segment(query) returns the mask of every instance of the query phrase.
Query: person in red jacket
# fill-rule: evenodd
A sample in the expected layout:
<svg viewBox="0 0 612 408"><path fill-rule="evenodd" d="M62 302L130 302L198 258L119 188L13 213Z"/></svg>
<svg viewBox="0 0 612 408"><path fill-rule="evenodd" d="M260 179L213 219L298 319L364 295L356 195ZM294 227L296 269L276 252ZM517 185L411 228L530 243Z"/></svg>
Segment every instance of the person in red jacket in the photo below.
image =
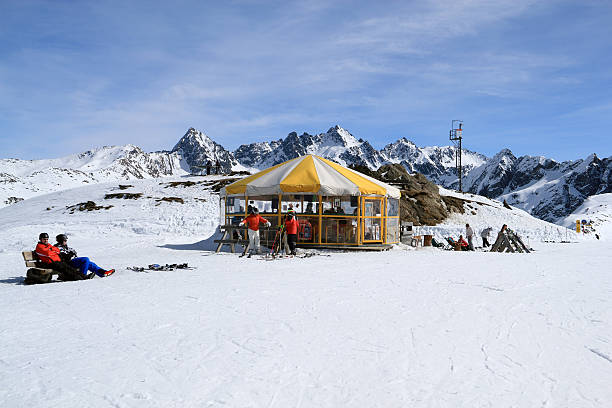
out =
<svg viewBox="0 0 612 408"><path fill-rule="evenodd" d="M39 236L39 241L36 247L35 252L39 260L43 265L45 267L59 272L59 279L64 280L78 280L83 278L79 271L63 261L60 257L60 249L54 246L49 244L49 237L47 233L41 233Z"/></svg>
<svg viewBox="0 0 612 408"><path fill-rule="evenodd" d="M462 252L463 251L465 251L469 250L468 247L468 241L467 243L461 234L457 242L461 247Z"/></svg>
<svg viewBox="0 0 612 408"><path fill-rule="evenodd" d="M259 224L262 223L268 227L271 225L269 221L259 215L258 209L253 207L248 215L241 223L248 225L249 248L251 252L254 250L259 254L261 253L260 244L259 228Z"/></svg>
<svg viewBox="0 0 612 408"><path fill-rule="evenodd" d="M290 209L288 213L285 217L285 232L286 230L288 244L292 255L296 255L297 236L298 232L299 224L293 209Z"/></svg>

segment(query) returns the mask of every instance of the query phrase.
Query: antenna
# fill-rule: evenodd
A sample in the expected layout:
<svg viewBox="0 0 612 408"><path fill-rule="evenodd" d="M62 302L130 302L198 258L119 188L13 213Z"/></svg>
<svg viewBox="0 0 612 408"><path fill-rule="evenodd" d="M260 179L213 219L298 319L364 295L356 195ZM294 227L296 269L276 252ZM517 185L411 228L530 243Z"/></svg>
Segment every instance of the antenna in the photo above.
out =
<svg viewBox="0 0 612 408"><path fill-rule="evenodd" d="M455 159L456 163L456 171L458 176L459 184L459 192L462 192L462 136L463 130L462 128L463 124L463 120L452 120L450 133L449 138L454 144L456 148L456 155Z"/></svg>

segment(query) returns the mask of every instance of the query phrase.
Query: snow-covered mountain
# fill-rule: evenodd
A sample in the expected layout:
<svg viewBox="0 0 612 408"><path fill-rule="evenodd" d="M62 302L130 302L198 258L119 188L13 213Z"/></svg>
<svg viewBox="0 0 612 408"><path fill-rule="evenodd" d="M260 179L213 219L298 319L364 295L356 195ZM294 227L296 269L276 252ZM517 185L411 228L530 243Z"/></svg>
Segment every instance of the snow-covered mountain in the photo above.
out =
<svg viewBox="0 0 612 408"><path fill-rule="evenodd" d="M417 172L423 174L435 183L450 186L457 181L457 176L455 171L456 155L456 149L451 146L438 147L438 146L421 148L405 138L402 138L394 142L387 145L380 151L386 163L399 163L411 173ZM462 149L462 164L465 173L470 172L473 168L486 163L487 157L481 154L464 149Z"/></svg>
<svg viewBox="0 0 612 408"><path fill-rule="evenodd" d="M569 214L576 210L589 196L612 192L612 158L600 159L594 154L583 160L560 162L540 156L529 156L515 157L510 150L504 149L483 164L469 172L464 182L464 190L477 194L506 201L529 212L536 217L553 222L561 222Z"/></svg>
<svg viewBox="0 0 612 408"><path fill-rule="evenodd" d="M359 165L375 170L386 163L400 164L412 173L421 173L435 183L447 188L456 189L458 182L454 167L456 151L452 146L419 147L403 137L379 150L363 139L358 139L341 126L334 126L324 133L312 134L291 132L285 138L243 145L234 151L229 151L202 132L193 128L188 129L171 151L147 153L132 145L98 148L84 153L51 160L0 159L0 207L37 195L101 181L139 179L201 172L208 161L214 165L218 160L224 173L234 170L262 169L305 154L315 154L335 161L346 166ZM517 157L507 148L490 158L476 152L464 149L461 156L464 169L463 190L469 192L507 202L547 221L560 222L580 206L587 197L612 191L612 158L600 159L594 154L583 160L560 162L541 156L527 156Z"/></svg>
<svg viewBox="0 0 612 408"><path fill-rule="evenodd" d="M33 160L7 159L0 159L0 207L18 202L24 199L51 192L72 188L86 184L93 184L113 180L124 180L150 178L163 176L188 174L189 170L178 153L168 152L160 152L146 153L136 146L132 145L123 146L106 146L81 153L55 159Z"/></svg>
<svg viewBox="0 0 612 408"><path fill-rule="evenodd" d="M172 153L177 153L183 158L190 169L202 169L209 162L214 166L218 161L223 172L226 173L239 166L238 162L235 158L233 154L211 139L204 133L193 128L189 128L187 132L172 149Z"/></svg>
<svg viewBox="0 0 612 408"><path fill-rule="evenodd" d="M190 128L171 151L163 151L147 153L138 147L130 144L123 146L105 146L82 153L54 159L32 160L8 159L0 159L0 208L34 196L81 186L85 184L92 184L114 180L128 180L154 178L166 176L178 176L202 172L202 167L209 161L214 165L218 159L225 174L233 169L243 169L232 154L200 131Z"/></svg>
<svg viewBox="0 0 612 408"><path fill-rule="evenodd" d="M324 133L313 135L306 133L299 135L295 132L290 132L285 139L280 139L269 143L265 142L256 143L240 146L235 152L235 156L242 165L249 167L264 168L307 154L314 154L332 160L346 166L355 164L364 165L374 170L386 162L382 154L371 146L368 142L361 139L357 139L349 132L339 126L334 126Z"/></svg>

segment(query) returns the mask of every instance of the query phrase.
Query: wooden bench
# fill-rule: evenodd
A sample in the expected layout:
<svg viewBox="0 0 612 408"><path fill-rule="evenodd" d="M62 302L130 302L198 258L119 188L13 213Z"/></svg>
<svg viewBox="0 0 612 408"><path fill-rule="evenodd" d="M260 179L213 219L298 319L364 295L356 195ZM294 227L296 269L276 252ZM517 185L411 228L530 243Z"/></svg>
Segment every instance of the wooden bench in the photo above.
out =
<svg viewBox="0 0 612 408"><path fill-rule="evenodd" d="M224 233L221 239L214 240L218 245L215 252L217 253L221 251L222 248L225 244L230 246L231 253L235 253L235 245L237 244L242 245L246 247L248 244L248 239L244 239L241 231L246 231L246 226L226 225L218 226ZM237 232L237 235L241 237L238 239L234 238L235 234L234 232Z"/></svg>
<svg viewBox="0 0 612 408"><path fill-rule="evenodd" d="M24 259L26 267L30 268L26 271L26 278L24 282L26 284L42 283L46 283L51 282L52 276L58 274L58 272L52 269L44 268L42 263L38 261L36 254L32 251L23 251L22 255Z"/></svg>

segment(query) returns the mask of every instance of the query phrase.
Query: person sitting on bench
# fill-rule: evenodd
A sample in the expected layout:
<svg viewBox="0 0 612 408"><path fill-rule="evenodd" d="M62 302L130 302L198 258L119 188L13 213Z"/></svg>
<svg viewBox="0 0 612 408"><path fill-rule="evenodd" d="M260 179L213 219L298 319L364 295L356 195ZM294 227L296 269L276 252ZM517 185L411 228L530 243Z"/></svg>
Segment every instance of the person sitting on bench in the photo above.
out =
<svg viewBox="0 0 612 408"><path fill-rule="evenodd" d="M86 279L93 278L94 275L101 277L109 276L115 272L115 269L106 270L101 268L93 262L87 257L77 257L77 252L72 248L68 247L67 243L68 237L64 234L60 234L56 236L57 242L55 246L60 249L60 257L64 262L68 263L73 267L78 269L85 280ZM92 272L89 275L88 272Z"/></svg>
<svg viewBox="0 0 612 408"><path fill-rule="evenodd" d="M47 233L41 233L39 236L39 241L36 247L35 252L40 262L46 267L58 272L60 280L77 280L82 279L78 270L62 260L60 256L60 249L48 243L49 237Z"/></svg>
<svg viewBox="0 0 612 408"><path fill-rule="evenodd" d="M462 252L463 251L467 251L469 250L468 245L468 241L467 243L461 234L457 242L461 247Z"/></svg>

